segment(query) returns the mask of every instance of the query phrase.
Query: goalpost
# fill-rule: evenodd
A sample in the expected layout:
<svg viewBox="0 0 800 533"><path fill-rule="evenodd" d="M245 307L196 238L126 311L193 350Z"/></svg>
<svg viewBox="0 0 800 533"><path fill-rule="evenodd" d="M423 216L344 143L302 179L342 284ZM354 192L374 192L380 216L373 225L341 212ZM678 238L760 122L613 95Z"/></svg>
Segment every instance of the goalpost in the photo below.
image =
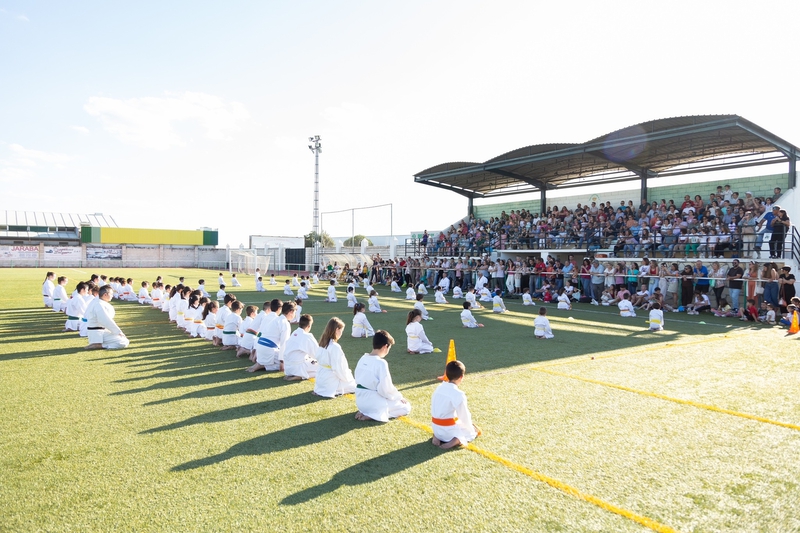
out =
<svg viewBox="0 0 800 533"><path fill-rule="evenodd" d="M268 271L270 264L270 258L265 256L260 256L249 250L236 250L230 249L230 271L234 273L240 273L250 275L254 275L257 267L263 275Z"/></svg>

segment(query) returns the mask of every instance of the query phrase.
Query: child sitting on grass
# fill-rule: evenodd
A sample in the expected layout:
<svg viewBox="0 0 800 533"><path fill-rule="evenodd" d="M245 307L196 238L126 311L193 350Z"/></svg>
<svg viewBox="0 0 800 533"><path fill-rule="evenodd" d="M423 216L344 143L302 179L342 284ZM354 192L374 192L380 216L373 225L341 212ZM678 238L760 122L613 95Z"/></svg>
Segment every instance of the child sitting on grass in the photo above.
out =
<svg viewBox="0 0 800 533"><path fill-rule="evenodd" d="M493 304L493 313L505 313L507 310L504 304L504 302L501 296L501 291L499 288L495 290L495 294L492 300Z"/></svg>
<svg viewBox="0 0 800 533"><path fill-rule="evenodd" d="M465 374L465 367L463 363L457 360L447 363L445 373L448 381L440 384L434 391L431 401L431 417L433 433L432 444L443 449L466 445L481 434L480 428L473 424L471 414L468 408L466 396L458 387L462 382Z"/></svg>
<svg viewBox="0 0 800 533"><path fill-rule="evenodd" d="M540 307L539 314L534 321L534 326L535 330L534 333L536 339L550 339L554 338L548 318L546 317L547 309L546 307Z"/></svg>
<svg viewBox="0 0 800 533"><path fill-rule="evenodd" d="M471 312L470 307L470 303L465 301L463 304L463 309L464 309L461 313L461 319L463 327L469 328L473 328L484 327L484 325L477 322Z"/></svg>
<svg viewBox="0 0 800 533"><path fill-rule="evenodd" d="M356 420L363 421L373 421L387 422L392 418L408 415L411 410L411 405L396 388L393 384L385 358L394 344L394 340L390 334L383 330L378 330L373 338L373 349L370 353L364 354L356 365L355 374L356 387L355 396L358 411L355 416Z"/></svg>
<svg viewBox="0 0 800 533"><path fill-rule="evenodd" d="M420 310L415 308L408 313L406 326L407 342L407 351L411 354L417 354L432 353L434 350L433 345L426 335L423 327L420 323L422 319L422 314Z"/></svg>
<svg viewBox="0 0 800 533"><path fill-rule="evenodd" d="M650 331L662 331L664 323L664 317L662 309L661 311L661 306L658 302L654 302L651 306L649 313L649 318L648 322Z"/></svg>

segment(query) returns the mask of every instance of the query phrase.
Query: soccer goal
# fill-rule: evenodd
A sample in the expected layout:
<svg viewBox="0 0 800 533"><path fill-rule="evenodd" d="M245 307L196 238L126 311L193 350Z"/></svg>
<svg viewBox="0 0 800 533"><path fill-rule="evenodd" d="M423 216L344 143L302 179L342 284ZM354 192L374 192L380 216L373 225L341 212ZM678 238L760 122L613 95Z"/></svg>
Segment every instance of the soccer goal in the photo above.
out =
<svg viewBox="0 0 800 533"><path fill-rule="evenodd" d="M249 250L230 250L230 272L241 273L253 276L258 268L262 274L268 271L270 264L270 258L266 256L259 256L255 253Z"/></svg>

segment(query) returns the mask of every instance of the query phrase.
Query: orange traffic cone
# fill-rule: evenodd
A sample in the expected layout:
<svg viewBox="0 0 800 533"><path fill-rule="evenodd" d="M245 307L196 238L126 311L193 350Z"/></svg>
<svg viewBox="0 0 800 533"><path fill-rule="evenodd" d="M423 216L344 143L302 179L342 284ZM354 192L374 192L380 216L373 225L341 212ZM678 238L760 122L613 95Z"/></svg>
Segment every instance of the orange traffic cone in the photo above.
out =
<svg viewBox="0 0 800 533"><path fill-rule="evenodd" d="M788 331L789 334L795 334L800 332L800 323L798 317L800 314L798 311L793 311L792 316L791 323L790 327Z"/></svg>
<svg viewBox="0 0 800 533"><path fill-rule="evenodd" d="M455 344L453 338L450 341L446 363L446 367L449 362L457 360L456 353ZM446 376L446 372L437 378L438 380L443 381L449 381Z"/></svg>

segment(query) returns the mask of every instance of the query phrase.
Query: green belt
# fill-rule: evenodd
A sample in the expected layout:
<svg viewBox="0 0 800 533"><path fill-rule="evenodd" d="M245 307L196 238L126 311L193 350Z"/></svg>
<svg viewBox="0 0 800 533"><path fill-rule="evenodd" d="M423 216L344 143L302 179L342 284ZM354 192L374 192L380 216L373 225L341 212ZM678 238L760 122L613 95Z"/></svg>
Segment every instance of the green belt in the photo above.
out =
<svg viewBox="0 0 800 533"><path fill-rule="evenodd" d="M367 388L357 383L356 388L365 390L369 390L374 392L378 392L376 390L370 389Z"/></svg>
<svg viewBox="0 0 800 533"><path fill-rule="evenodd" d="M67 316L67 320L80 320L81 318L82 317Z"/></svg>
<svg viewBox="0 0 800 533"><path fill-rule="evenodd" d="M224 331L221 333L226 334L235 334L238 332L234 331Z"/></svg>

